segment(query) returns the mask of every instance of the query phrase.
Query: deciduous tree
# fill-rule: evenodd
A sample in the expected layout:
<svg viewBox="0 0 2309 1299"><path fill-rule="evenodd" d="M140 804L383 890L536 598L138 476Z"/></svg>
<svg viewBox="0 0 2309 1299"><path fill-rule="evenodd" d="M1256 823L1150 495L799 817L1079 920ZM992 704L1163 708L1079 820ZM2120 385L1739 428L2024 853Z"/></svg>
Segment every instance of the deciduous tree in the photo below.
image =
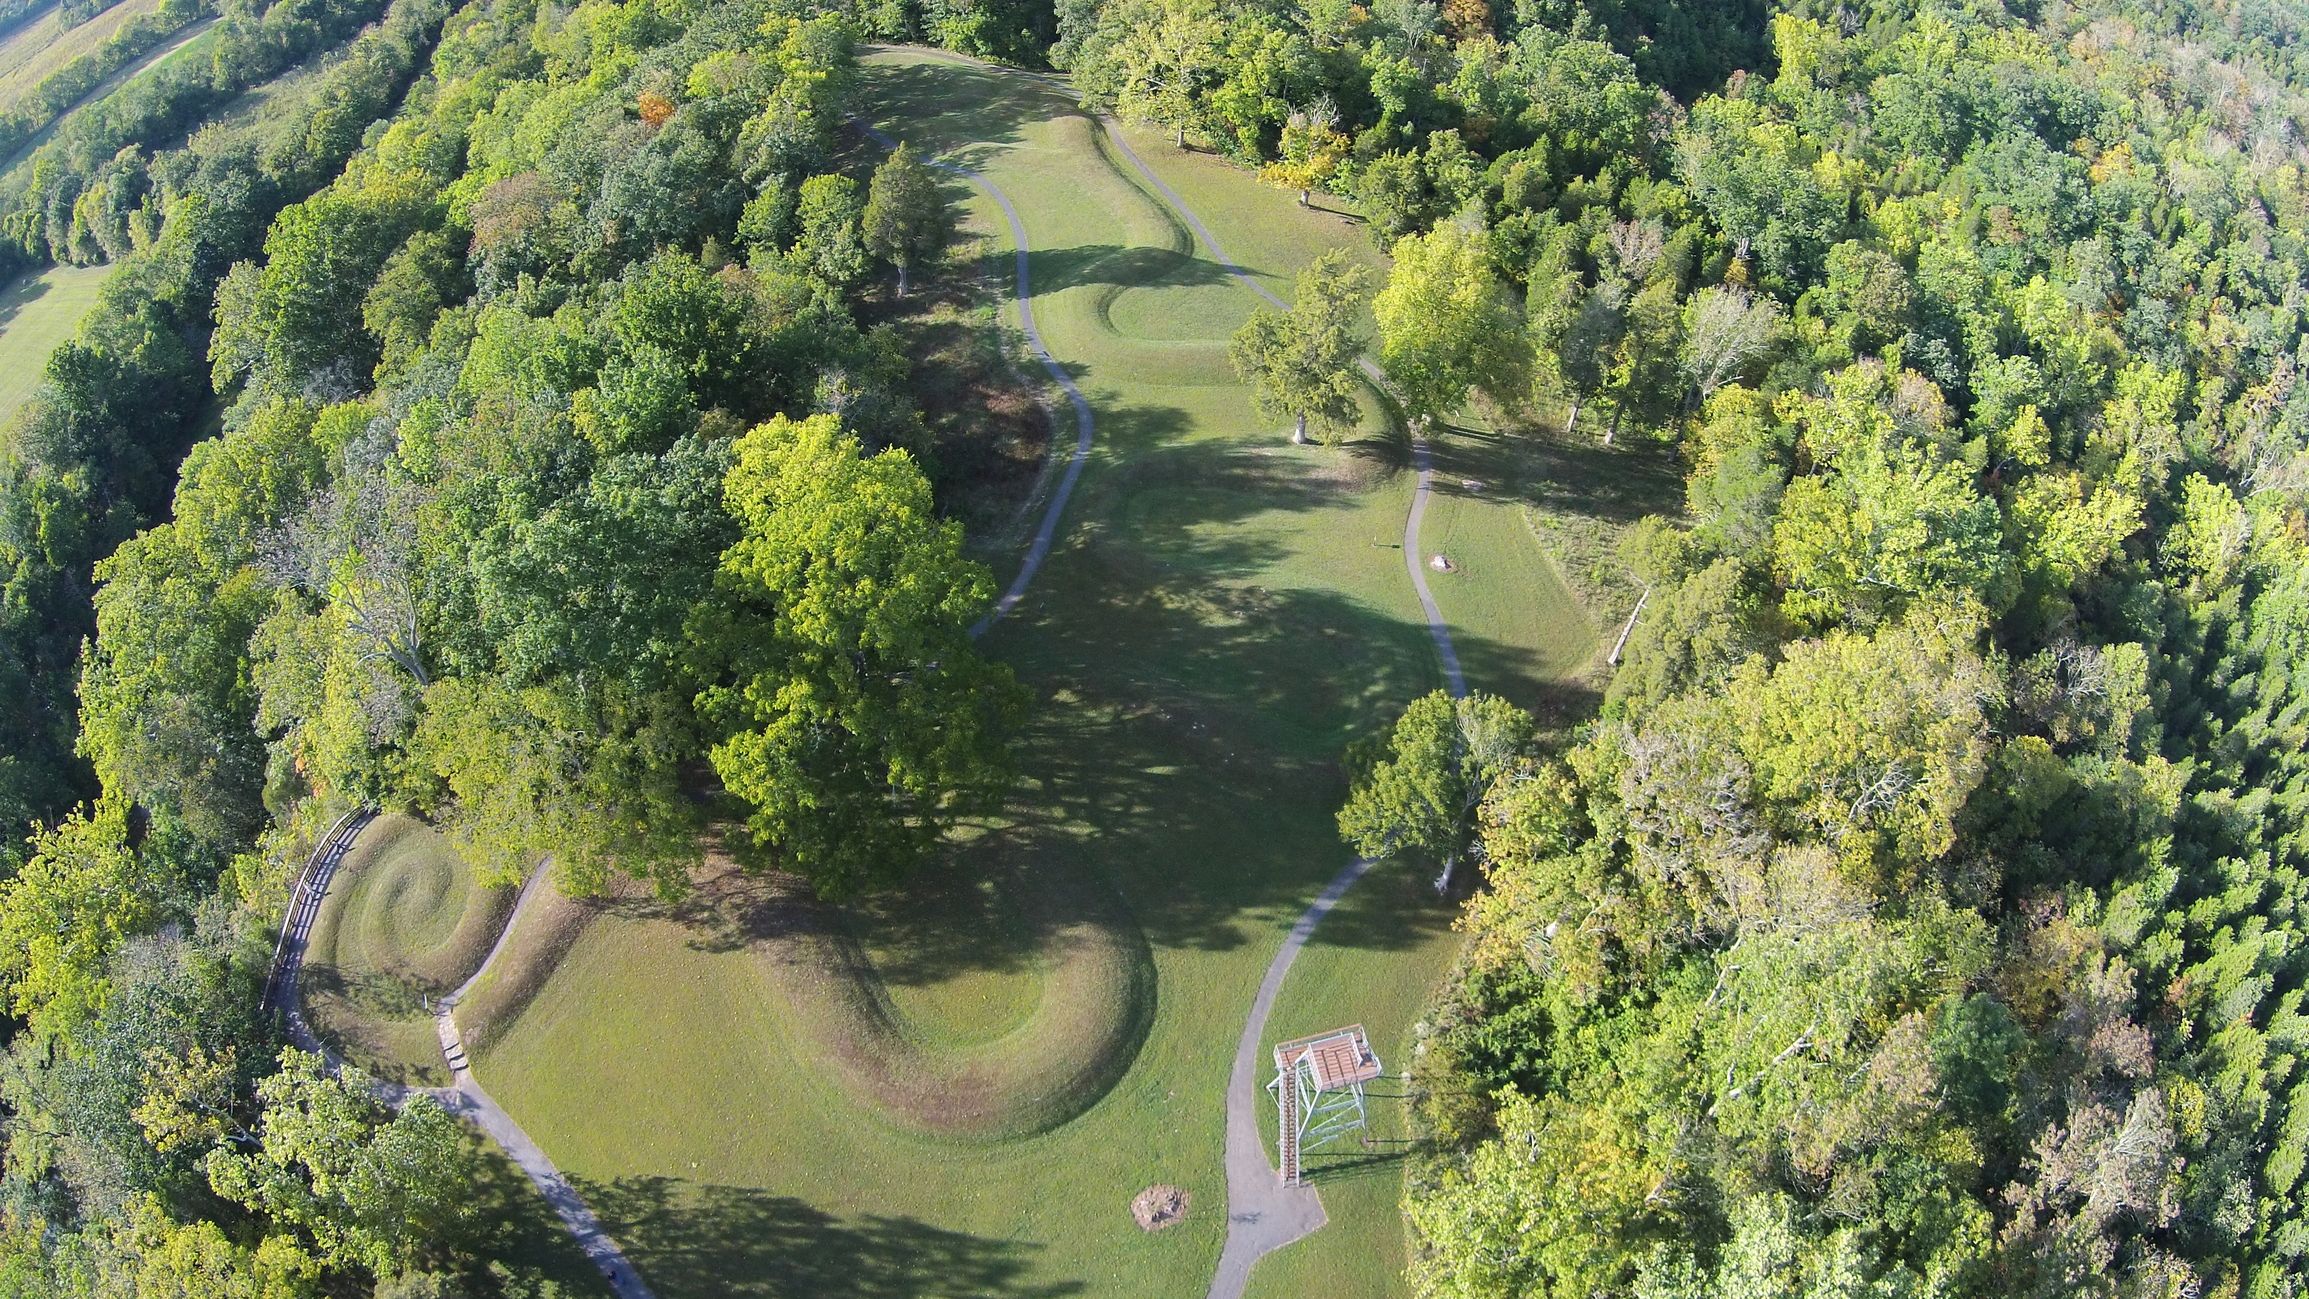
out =
<svg viewBox="0 0 2309 1299"><path fill-rule="evenodd" d="M742 534L724 555L718 586L725 602L707 632L706 651L724 664L722 681L701 695L700 706L727 729L710 757L730 792L750 806L746 832L767 861L804 873L827 895L847 894L894 878L923 860L955 818L986 807L1008 779L1002 739L1019 697L1008 670L976 653L966 631L992 595L986 570L963 555L959 526L936 518L928 484L908 453L890 448L869 458L831 415L774 419L740 438L724 494Z"/></svg>
<svg viewBox="0 0 2309 1299"><path fill-rule="evenodd" d="M1295 419L1292 442L1304 445L1311 421L1329 441L1352 427L1358 413L1355 362L1359 349L1354 326L1369 287L1370 273L1340 249L1325 254L1300 274L1293 309L1286 313L1261 308L1236 334L1229 351L1238 374L1254 388L1254 403L1263 416Z"/></svg>
<svg viewBox="0 0 2309 1299"><path fill-rule="evenodd" d="M1381 363L1411 417L1423 424L1449 415L1464 405L1471 387L1501 398L1519 391L1527 361L1517 320L1498 283L1486 241L1479 232L1450 224L1426 235L1408 235L1394 245L1392 272L1372 305L1379 329Z"/></svg>
<svg viewBox="0 0 2309 1299"><path fill-rule="evenodd" d="M914 267L936 256L952 233L952 214L929 169L914 156L909 145L902 141L874 172L862 218L866 249L899 269L898 296L905 295L909 273Z"/></svg>
<svg viewBox="0 0 2309 1299"><path fill-rule="evenodd" d="M1469 845L1474 811L1494 782L1513 765L1532 735L1531 715L1498 697L1479 693L1457 700L1438 690L1414 701L1393 726L1383 756L1357 778L1338 817L1341 834L1365 857L1386 857L1407 851L1440 861L1437 889L1447 888L1455 866Z"/></svg>

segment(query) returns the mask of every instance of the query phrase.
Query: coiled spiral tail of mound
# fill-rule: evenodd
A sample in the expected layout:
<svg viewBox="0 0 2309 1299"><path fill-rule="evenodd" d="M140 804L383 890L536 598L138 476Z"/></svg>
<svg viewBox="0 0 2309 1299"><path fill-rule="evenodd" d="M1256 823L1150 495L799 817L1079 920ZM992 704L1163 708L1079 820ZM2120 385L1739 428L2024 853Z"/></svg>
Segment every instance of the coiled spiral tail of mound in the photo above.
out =
<svg viewBox="0 0 2309 1299"><path fill-rule="evenodd" d="M540 866L516 903L501 909L456 990L432 1005L427 1021L451 1083L445 1087L413 1087L404 1082L356 1073L382 1101L398 1109L422 1095L477 1126L522 1169L618 1299L655 1299L655 1295L560 1170L473 1078L452 1011L457 997L472 989L497 959L546 873ZM366 833L378 818L372 811L358 810L344 817L316 848L294 891L266 985L265 1004L284 1013L292 1043L325 1056L332 1071L348 1068L346 1059L315 1033L304 1015L303 988L308 946L331 897L337 876L358 849L369 851L372 860L392 861L399 834L370 839ZM449 889L415 891L445 900ZM462 955L447 963L452 969L465 965ZM454 933L467 932L462 917Z"/></svg>
<svg viewBox="0 0 2309 1299"><path fill-rule="evenodd" d="M482 883L428 825L407 815L385 814L361 823L315 901L311 922L302 938L299 987L303 1019L312 1032L345 1059L388 1080L409 1083L445 1081L431 1032L431 1003L451 991L478 969L512 908L514 891Z"/></svg>

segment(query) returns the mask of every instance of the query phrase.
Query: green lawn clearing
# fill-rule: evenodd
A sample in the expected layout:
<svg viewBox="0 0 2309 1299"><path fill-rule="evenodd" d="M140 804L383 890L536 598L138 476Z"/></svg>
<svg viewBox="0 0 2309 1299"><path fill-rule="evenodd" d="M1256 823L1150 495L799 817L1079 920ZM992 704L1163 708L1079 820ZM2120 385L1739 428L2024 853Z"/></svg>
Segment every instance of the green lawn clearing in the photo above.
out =
<svg viewBox="0 0 2309 1299"><path fill-rule="evenodd" d="M479 1079L560 1164L660 1296L1200 1295L1224 1239L1223 1085L1251 995L1289 924L1346 858L1332 819L1344 791L1337 755L1441 678L1398 548L1413 484L1404 442L1370 401L1364 428L1343 448L1295 448L1255 416L1226 359L1226 341L1259 300L1208 257L1063 92L1026 76L903 50L867 59L865 115L894 136L985 172L1016 203L1028 232L1038 325L1097 411L1097 443L1047 564L1021 606L986 639L1039 700L1018 748L1023 777L1003 815L956 838L937 883L877 906L821 909L778 882L715 876L682 904L631 896L528 912L471 1008L487 1021L480 1038L462 1009ZM1454 950L1449 907L1391 866L1328 921L1287 989L1291 1016L1359 1021L1398 1043ZM1541 608L1579 615L1528 529L1521 550L1466 571L1460 646L1481 686L1567 670L1592 656L1593 623L1528 612L1507 593L1531 587ZM1150 144L1142 151L1261 276L1281 287L1328 247L1368 248L1336 214L1302 209L1241 171ZM1315 1238L1358 1294L1388 1294L1401 1257L1390 1164L1332 1181L1336 1226ZM1151 1234L1131 1221L1130 1198L1158 1181L1189 1191L1185 1221ZM1008 229L982 193L961 189L971 229L1001 253ZM1521 522L1518 497L1470 496L1468 529Z"/></svg>
<svg viewBox="0 0 2309 1299"><path fill-rule="evenodd" d="M98 290L111 273L111 266L80 267L56 266L35 274L26 274L0 291L0 423L10 418L42 380L48 355L70 337L96 300Z"/></svg>
<svg viewBox="0 0 2309 1299"><path fill-rule="evenodd" d="M514 889L481 885L451 846L421 821L389 814L367 827L346 857L315 920L306 953L303 980L306 1015L319 1033L351 1060L381 1077L403 1082L445 1086L447 1079L429 1002L457 988L479 968L501 930L514 898Z"/></svg>

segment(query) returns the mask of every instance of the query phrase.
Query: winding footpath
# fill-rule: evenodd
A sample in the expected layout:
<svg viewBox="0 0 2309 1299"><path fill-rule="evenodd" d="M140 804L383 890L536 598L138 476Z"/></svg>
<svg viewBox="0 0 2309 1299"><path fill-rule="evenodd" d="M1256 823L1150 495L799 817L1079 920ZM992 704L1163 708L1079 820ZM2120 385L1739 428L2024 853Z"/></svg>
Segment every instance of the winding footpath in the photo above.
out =
<svg viewBox="0 0 2309 1299"><path fill-rule="evenodd" d="M445 1088L414 1088L378 1079L367 1080L374 1094L396 1108L419 1096L427 1097L484 1131L523 1170L619 1299L656 1299L653 1293L554 1163L476 1081L453 1014L456 1004L479 983L501 954L521 917L550 874L549 863L531 873L489 954L466 983L434 1004L435 1027L453 1084ZM346 1063L317 1037L301 1013L301 975L311 928L345 855L375 814L365 809L342 818L315 851L297 885L268 983L267 1004L282 1009L293 1044L323 1056L332 1070L345 1071Z"/></svg>
<svg viewBox="0 0 2309 1299"><path fill-rule="evenodd" d="M1417 480L1405 527L1403 549L1408 575L1418 597L1452 696L1466 695L1464 675L1446 624L1425 578L1420 557L1419 528L1432 493L1433 473L1430 449L1424 437L1413 436L1412 447ZM1210 228L1173 188L1157 176L1125 138L1115 120L1100 115L1099 120L1116 149L1205 246L1215 261L1232 277L1277 309L1287 311L1292 307L1229 256ZM1383 371L1368 358L1357 358L1358 368L1375 387L1385 392L1388 386Z"/></svg>
<svg viewBox="0 0 2309 1299"><path fill-rule="evenodd" d="M452 1086L428 1092L446 1109L469 1120L491 1137L532 1181L583 1252L596 1265L620 1299L656 1299L572 1185L551 1160L475 1079L454 1015L455 1006L480 983L500 956L520 919L551 874L549 862L533 871L489 954L467 982L435 1004L435 1023L444 1058L451 1070Z"/></svg>
<svg viewBox="0 0 2309 1299"><path fill-rule="evenodd" d="M1318 1230L1327 1219L1319 1196L1311 1187L1282 1185L1258 1129L1264 1094L1259 1083L1268 1017L1297 956L1322 920L1374 864L1361 858L1340 870L1295 922L1262 978L1234 1055L1227 1088L1225 1144L1228 1214L1226 1241L1206 1299L1239 1299L1259 1258ZM656 1299L563 1173L473 1078L453 1008L490 969L548 871L541 868L530 877L493 950L468 982L436 1005L436 1028L453 1083L447 1088L415 1089L377 1082L378 1093L396 1105L414 1094L427 1095L482 1129L524 1170L620 1299ZM1029 243L1023 220L1007 195L982 173L956 163L933 159L928 164L970 182L997 204L1008 224L1015 248L1014 299L1030 350L1073 407L1078 438L1015 578L991 610L969 630L979 637L1017 606L1046 559L1093 444L1095 419L1091 404L1049 349L1033 317ZM304 1049L326 1052L302 1019L298 987L306 942L328 885L366 816L342 822L320 846L299 883L278 949L267 999L284 1009L293 1040ZM1452 696L1465 696L1466 682L1449 631L1423 572L1418 532L1433 489L1429 444L1415 436L1412 460L1418 476L1404 531L1404 560ZM1231 258L1201 217L1143 161L1111 119L1099 118L1114 146L1232 277L1279 310L1290 306ZM1384 391L1385 375L1367 357L1357 362L1368 379ZM858 127L885 148L896 147L892 137L860 120Z"/></svg>
<svg viewBox="0 0 2309 1299"><path fill-rule="evenodd" d="M1084 468L1093 443L1095 422L1091 405L1064 367L1052 355L1036 323L1031 302L1030 245L1022 219L1008 196L985 175L959 164L933 158L927 165L966 180L983 191L1004 214L1015 246L1014 298L1024 334L1039 363L1066 394L1075 415L1078 438L1016 577L991 610L969 629L971 637L980 637L1018 604L1047 557L1063 513ZM898 142L874 126L854 117L852 122L884 149L894 149Z"/></svg>

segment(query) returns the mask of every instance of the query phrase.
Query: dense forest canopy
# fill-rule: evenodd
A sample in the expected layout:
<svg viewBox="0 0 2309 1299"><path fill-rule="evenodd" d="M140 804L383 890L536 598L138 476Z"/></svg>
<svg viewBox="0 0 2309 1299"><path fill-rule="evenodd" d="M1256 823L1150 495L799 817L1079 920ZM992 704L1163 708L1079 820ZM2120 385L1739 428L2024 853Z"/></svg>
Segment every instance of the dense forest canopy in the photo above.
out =
<svg viewBox="0 0 2309 1299"><path fill-rule="evenodd" d="M583 0L231 0L203 57L169 61L70 114L0 185L6 265L115 262L100 303L0 439L0 979L11 1018L0 1186L0 1295L538 1293L455 1196L473 1153L429 1102L394 1112L282 1042L255 1008L287 872L318 826L353 804L421 812L486 871L551 858L574 891L629 873L677 893L716 824L735 853L840 895L889 884L1004 786L1020 690L967 636L992 590L943 505L907 356L860 304L936 255L952 222L920 162L845 131L860 40L915 40L1069 74L1087 103L1256 168L1284 192L1349 197L1392 258L1384 284L1327 257L1234 348L1265 409L1327 434L1351 421L1362 294L1394 398L1424 428L1473 403L1508 434L1672 444L1688 472L1686 510L1637 528L1628 558L1649 587L1596 716L1539 722L1504 699L1419 700L1356 768L1342 829L1359 850L1469 864L1468 952L1424 1028L1415 1078L1427 1144L1404 1192L1418 1288L1436 1296L1807 1294L2294 1296L2309 1248L2303 688L2309 688L2309 388L2300 384L2309 278L2308 19L2280 2L1812 3L1038 0Z"/></svg>
<svg viewBox="0 0 2309 1299"><path fill-rule="evenodd" d="M493 1265L492 1228L458 1190L476 1176L472 1145L430 1101L392 1111L280 1042L255 1007L286 872L317 826L347 805L401 807L431 815L478 867L499 876L550 854L564 888L596 890L615 869L678 892L714 818L741 859L803 872L829 896L885 882L1002 783L1016 688L967 641L991 583L934 504L903 356L850 312L855 289L942 246L953 218L916 158L860 163L837 137L855 74L852 23L806 6L488 3L329 10L290 1L226 13L207 60L162 69L68 119L0 195L12 257L119 262L96 310L0 443L0 631L7 639L0 818L13 827L0 894L0 974L14 1023L1 1203L0 1294L151 1293L546 1293L543 1280Z"/></svg>
<svg viewBox="0 0 2309 1299"><path fill-rule="evenodd" d="M1058 54L1115 110L1263 166L1278 185L1348 193L1397 254L1379 315L1381 355L1411 409L1441 416L1466 396L1579 437L1671 439L1689 466L1688 512L1640 529L1629 556L1650 586L1598 720L1503 759L1497 703L1415 706L1360 780L1341 827L1359 848L1483 862L1467 958L1420 1046L1421 1108L1436 1144L1406 1189L1418 1285L1431 1294L2294 1294L2309 1233L2299 1197L2309 1142L2309 1082L2303 1079L2299 657L2309 393L2302 388L2306 207L2297 17L2270 6L1778 7L1736 68L1695 70L1620 15L1409 5L1283 13L1133 0L1063 24Z"/></svg>

